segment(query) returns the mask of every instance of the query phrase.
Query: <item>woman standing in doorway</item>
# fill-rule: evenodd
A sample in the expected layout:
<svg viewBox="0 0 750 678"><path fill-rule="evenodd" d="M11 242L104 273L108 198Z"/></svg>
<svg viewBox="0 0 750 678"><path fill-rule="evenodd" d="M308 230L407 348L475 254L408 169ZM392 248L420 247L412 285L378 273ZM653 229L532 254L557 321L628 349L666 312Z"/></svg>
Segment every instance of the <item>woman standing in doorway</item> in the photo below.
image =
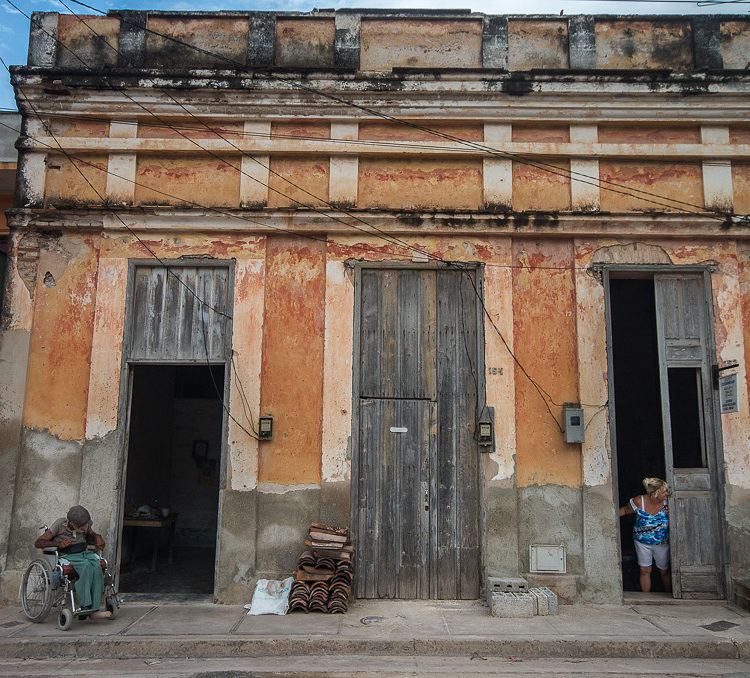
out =
<svg viewBox="0 0 750 678"><path fill-rule="evenodd" d="M671 574L669 568L669 551L668 506L667 502L668 486L664 480L658 478L650 477L643 480L646 494L631 498L628 503L619 509L619 516L635 513L634 541L640 573L640 584L643 592L651 592L651 580L652 562L656 562L666 592L671 591Z"/></svg>

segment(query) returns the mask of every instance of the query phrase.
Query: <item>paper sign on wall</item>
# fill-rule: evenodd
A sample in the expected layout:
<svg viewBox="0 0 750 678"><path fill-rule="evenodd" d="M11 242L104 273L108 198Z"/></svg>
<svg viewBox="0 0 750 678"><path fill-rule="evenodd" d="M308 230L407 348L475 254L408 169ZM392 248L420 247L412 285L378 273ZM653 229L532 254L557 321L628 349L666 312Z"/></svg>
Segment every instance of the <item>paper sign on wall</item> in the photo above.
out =
<svg viewBox="0 0 750 678"><path fill-rule="evenodd" d="M739 411L738 394L738 386L737 373L720 377L719 381L720 389L720 397L721 413L725 414Z"/></svg>

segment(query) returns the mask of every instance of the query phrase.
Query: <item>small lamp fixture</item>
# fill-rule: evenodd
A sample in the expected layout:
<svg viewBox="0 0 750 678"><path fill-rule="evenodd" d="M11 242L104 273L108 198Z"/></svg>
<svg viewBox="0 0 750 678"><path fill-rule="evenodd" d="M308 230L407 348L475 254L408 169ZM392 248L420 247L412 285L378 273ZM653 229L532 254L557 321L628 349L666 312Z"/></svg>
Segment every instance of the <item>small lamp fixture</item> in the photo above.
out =
<svg viewBox="0 0 750 678"><path fill-rule="evenodd" d="M259 421L258 436L259 440L266 441L271 440L273 435L273 416L260 416Z"/></svg>

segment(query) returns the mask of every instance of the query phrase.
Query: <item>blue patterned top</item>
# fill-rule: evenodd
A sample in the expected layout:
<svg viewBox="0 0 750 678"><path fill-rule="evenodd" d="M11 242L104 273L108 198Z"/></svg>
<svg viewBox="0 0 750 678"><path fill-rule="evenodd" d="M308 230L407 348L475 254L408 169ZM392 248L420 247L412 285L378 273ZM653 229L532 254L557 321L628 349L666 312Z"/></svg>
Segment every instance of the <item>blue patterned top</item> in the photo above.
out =
<svg viewBox="0 0 750 678"><path fill-rule="evenodd" d="M669 543L667 501L664 502L659 512L653 515L638 507L631 498L630 504L633 509L636 516L636 521L634 527L634 537L635 541L645 544L653 545L664 543ZM643 505L643 498L641 502Z"/></svg>

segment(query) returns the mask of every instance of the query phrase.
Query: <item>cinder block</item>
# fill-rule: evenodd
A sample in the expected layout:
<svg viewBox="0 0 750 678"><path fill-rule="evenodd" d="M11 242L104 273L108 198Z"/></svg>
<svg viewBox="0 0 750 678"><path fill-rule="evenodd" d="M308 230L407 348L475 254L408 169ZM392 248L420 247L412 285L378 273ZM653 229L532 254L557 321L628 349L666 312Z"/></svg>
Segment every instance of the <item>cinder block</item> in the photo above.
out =
<svg viewBox="0 0 750 678"><path fill-rule="evenodd" d="M536 614L542 616L547 616L549 613L549 607L548 598L540 589L536 588L530 588L529 593L535 597L536 605Z"/></svg>
<svg viewBox="0 0 750 678"><path fill-rule="evenodd" d="M547 587L539 587L537 590L547 599L546 603L547 615L558 615L558 599L556 594ZM539 604L543 605L540 600Z"/></svg>
<svg viewBox="0 0 750 678"><path fill-rule="evenodd" d="M510 618L531 617L535 616L536 601L536 597L530 593L507 592L492 594L490 608L493 616Z"/></svg>
<svg viewBox="0 0 750 678"><path fill-rule="evenodd" d="M492 606L492 595L496 593L519 592L526 592L529 588L528 581L520 577L488 577L486 590L487 594L487 599L488 605Z"/></svg>

